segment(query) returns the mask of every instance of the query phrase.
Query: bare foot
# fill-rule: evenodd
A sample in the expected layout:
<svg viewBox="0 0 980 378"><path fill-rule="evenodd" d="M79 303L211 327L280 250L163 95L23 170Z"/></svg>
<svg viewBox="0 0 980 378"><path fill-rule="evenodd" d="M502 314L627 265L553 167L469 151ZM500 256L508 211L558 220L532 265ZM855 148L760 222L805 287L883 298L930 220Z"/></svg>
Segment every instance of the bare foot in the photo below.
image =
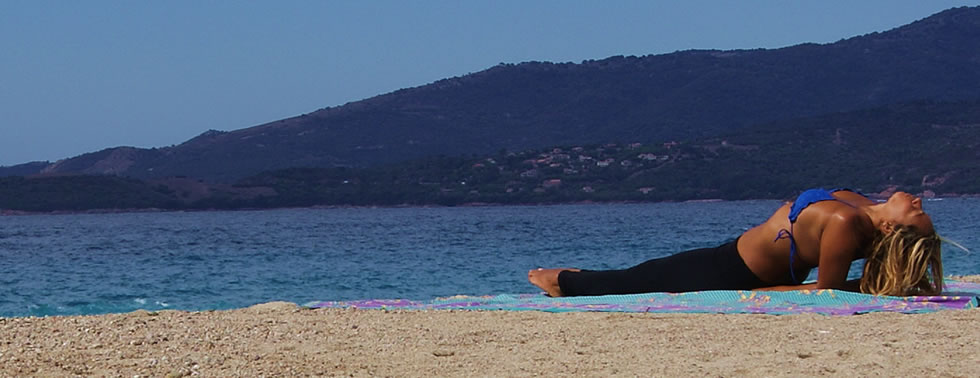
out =
<svg viewBox="0 0 980 378"><path fill-rule="evenodd" d="M545 291L550 297L559 297L563 296L558 283L558 276L561 271L580 271L580 269L567 268L547 269L540 268L528 271L528 279L531 283Z"/></svg>

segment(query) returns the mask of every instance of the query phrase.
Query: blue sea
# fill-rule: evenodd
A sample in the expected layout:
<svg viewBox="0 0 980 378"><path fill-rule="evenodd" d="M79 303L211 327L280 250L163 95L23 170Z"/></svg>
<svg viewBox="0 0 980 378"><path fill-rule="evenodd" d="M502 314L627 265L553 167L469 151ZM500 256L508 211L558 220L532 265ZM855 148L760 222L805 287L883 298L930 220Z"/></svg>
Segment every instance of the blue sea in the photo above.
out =
<svg viewBox="0 0 980 378"><path fill-rule="evenodd" d="M288 301L303 304L311 301L380 298L430 299L438 296L539 292L525 280L527 270L538 267L624 268L649 259L689 249L716 245L733 238L763 220L780 205L780 201L738 201L677 203L413 208L348 208L242 211L0 216L0 317L89 314L168 309L195 310L239 308L270 301ZM980 252L980 199L953 198L925 203L940 233L972 250ZM980 258L947 245L944 256L946 274L980 274Z"/></svg>

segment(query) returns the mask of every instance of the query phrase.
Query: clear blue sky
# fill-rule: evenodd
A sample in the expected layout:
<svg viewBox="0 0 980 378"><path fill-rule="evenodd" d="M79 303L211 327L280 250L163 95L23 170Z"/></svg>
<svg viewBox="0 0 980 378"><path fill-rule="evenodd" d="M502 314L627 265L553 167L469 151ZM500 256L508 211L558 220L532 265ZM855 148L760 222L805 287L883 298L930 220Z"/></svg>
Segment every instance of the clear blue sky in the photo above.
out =
<svg viewBox="0 0 980 378"><path fill-rule="evenodd" d="M887 30L955 6L978 5L980 1L625 1L329 1L85 1L1 0L0 5L0 166L39 160L56 160L115 146L161 147L179 143L210 129L229 130L243 128L442 79L483 70L496 64L530 61L577 62L617 55L649 55L691 49L777 48L806 42L827 43L857 35Z"/></svg>

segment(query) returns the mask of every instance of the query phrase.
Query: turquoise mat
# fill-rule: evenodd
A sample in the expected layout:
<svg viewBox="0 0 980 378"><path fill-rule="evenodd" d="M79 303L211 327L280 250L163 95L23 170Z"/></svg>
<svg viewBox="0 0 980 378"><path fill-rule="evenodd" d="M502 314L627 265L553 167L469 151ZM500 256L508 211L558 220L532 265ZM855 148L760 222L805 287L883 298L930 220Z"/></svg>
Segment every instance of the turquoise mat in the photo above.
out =
<svg viewBox="0 0 980 378"><path fill-rule="evenodd" d="M416 301L400 299L372 299L366 300L311 302L304 306L312 308L342 308L404 310L496 310L515 311L530 310L556 312L594 311L599 312L649 312L791 314L812 313L832 315L847 315L874 312L924 313L948 309L966 309L977 308L980 295L980 284L952 281L948 281L943 295L902 297L878 296L834 290L810 290L783 292L759 291L709 291L682 293L660 293L552 298L541 294L530 294L482 296L457 296L424 301Z"/></svg>

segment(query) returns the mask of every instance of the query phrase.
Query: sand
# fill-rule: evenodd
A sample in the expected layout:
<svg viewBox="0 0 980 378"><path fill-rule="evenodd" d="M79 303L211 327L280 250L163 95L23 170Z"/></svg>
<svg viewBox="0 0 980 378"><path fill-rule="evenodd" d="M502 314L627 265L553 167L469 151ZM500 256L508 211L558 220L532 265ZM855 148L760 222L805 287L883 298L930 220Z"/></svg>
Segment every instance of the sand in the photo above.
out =
<svg viewBox="0 0 980 378"><path fill-rule="evenodd" d="M374 310L305 309L280 301L238 310L194 312L172 311L42 318L0 318L0 375L7 376L286 376L309 375L397 376L522 376L534 375L617 376L871 376L980 376L980 310L962 310L923 314L875 313L855 316L711 314L662 314L430 311L389 312ZM980 275L968 278L980 283Z"/></svg>

